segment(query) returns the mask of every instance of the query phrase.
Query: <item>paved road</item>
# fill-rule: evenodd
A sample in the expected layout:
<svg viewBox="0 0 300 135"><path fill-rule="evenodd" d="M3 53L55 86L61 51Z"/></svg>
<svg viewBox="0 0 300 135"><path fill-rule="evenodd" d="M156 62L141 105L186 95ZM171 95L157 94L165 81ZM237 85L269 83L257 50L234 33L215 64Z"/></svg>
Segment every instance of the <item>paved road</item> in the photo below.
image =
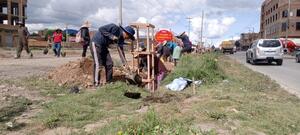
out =
<svg viewBox="0 0 300 135"><path fill-rule="evenodd" d="M294 59L289 58L285 58L283 64L283 66L269 65L265 64L253 65L247 64L245 60L245 52L239 52L235 54L230 56L231 57L237 60L248 67L253 70L264 74L267 75L277 82L283 87L291 93L297 95L299 98L300 96L300 63L296 63Z"/></svg>

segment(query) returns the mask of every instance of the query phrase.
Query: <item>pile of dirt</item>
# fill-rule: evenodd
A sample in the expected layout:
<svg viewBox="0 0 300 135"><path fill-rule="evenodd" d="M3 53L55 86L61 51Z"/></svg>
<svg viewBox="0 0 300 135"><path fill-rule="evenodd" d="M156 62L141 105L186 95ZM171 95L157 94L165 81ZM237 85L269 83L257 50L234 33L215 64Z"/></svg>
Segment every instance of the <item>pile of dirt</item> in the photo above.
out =
<svg viewBox="0 0 300 135"><path fill-rule="evenodd" d="M82 59L72 62L70 62L62 66L57 68L49 73L49 79L50 79L57 83L61 85L65 85L72 86L77 85L85 87L89 87L93 85L93 60L89 58L84 58L86 59Z"/></svg>
<svg viewBox="0 0 300 135"><path fill-rule="evenodd" d="M49 78L60 85L73 86L79 86L87 88L93 86L93 65L94 67L93 60L90 58L85 58L76 61L70 62L62 66L57 68L49 73ZM118 68L114 68L114 72L113 76L114 80L112 81L123 81L125 77L125 75ZM101 82L105 82L105 73L101 71Z"/></svg>

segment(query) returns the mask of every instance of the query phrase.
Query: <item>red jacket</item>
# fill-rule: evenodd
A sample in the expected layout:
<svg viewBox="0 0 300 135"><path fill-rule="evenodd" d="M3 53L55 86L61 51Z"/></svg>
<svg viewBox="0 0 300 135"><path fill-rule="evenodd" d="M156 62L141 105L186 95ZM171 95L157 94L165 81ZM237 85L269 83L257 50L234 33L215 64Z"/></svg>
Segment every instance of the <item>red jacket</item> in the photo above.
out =
<svg viewBox="0 0 300 135"><path fill-rule="evenodd" d="M61 43L63 38L63 34L62 33L58 33L54 32L53 37L53 38L54 43Z"/></svg>

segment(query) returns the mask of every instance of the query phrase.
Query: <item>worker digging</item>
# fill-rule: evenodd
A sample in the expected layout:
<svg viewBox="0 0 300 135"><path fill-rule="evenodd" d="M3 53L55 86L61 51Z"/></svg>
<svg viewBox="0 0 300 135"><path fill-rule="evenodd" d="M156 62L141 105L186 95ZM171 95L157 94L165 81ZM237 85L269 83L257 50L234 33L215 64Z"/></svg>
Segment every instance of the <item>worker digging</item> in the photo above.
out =
<svg viewBox="0 0 300 135"><path fill-rule="evenodd" d="M91 50L94 61L94 86L96 87L100 86L100 72L104 70L105 70L106 77L106 81L102 83L108 83L112 82L113 72L113 62L110 53L108 49L109 45L114 44L112 43L117 43L120 48L121 48L122 54L124 54L123 50L124 40L130 39L130 40L134 41L135 39L134 35L135 33L134 29L132 27L128 26L124 28L115 24L109 24L103 26L99 28L97 32L94 36L92 40L92 43Z"/></svg>

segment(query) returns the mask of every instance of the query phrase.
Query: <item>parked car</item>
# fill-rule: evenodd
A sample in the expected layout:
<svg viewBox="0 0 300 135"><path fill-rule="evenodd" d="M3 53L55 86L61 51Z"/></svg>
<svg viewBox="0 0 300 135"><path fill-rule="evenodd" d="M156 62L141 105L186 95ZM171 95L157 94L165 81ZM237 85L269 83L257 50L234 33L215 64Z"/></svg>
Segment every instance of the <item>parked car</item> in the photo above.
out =
<svg viewBox="0 0 300 135"><path fill-rule="evenodd" d="M300 48L299 48L295 50L296 62L299 63L300 63Z"/></svg>
<svg viewBox="0 0 300 135"><path fill-rule="evenodd" d="M275 39L261 39L253 42L248 50L247 49L246 56L246 62L254 65L258 63L259 62L266 62L269 64L273 64L271 63L276 62L278 66L283 64L283 49L282 45L280 41Z"/></svg>

